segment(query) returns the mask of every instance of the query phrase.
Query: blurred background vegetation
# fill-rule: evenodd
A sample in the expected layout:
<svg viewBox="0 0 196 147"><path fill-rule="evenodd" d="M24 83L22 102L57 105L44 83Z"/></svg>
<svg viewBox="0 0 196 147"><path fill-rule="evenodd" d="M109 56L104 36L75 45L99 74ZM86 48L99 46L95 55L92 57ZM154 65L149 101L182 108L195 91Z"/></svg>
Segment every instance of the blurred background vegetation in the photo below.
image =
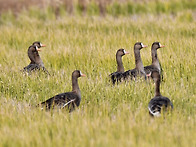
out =
<svg viewBox="0 0 196 147"><path fill-rule="evenodd" d="M154 14L168 14L175 17L177 15L183 19L182 12L186 11L187 13L183 14L191 21L196 19L196 0L5 0L0 0L0 13L1 15L8 12L14 16L18 16L22 12L29 10L35 10L39 11L43 16L47 12L54 13L56 18L60 16L65 14L74 15L97 15L106 16L104 15L121 16L121 15L126 16L136 14L147 14L145 13Z"/></svg>
<svg viewBox="0 0 196 147"><path fill-rule="evenodd" d="M91 146L95 147L106 146L141 146L164 147L169 145L173 147L196 146L196 76L196 43L196 0L0 0L0 146L28 147L37 146L73 146L86 147ZM150 82L128 82L112 87L108 81L108 75L116 70L115 54L118 48L125 48L130 54L122 58L125 70L134 68L133 44L139 40L149 47L142 50L141 55L144 66L151 65L150 47L154 41L158 41L167 46L157 52L163 69L164 80L161 84L161 93L170 98L174 105L174 112L166 118L152 119L148 114L148 103L154 95L154 84ZM82 94L82 100L79 108L69 115L62 110L56 113L42 111L33 106L59 93L71 91L71 74L74 69L79 69L88 77L79 79L79 83ZM47 76L43 73L35 73L30 76L18 72L30 63L27 53L27 48L35 41L40 41L48 46L39 53L51 76Z"/></svg>

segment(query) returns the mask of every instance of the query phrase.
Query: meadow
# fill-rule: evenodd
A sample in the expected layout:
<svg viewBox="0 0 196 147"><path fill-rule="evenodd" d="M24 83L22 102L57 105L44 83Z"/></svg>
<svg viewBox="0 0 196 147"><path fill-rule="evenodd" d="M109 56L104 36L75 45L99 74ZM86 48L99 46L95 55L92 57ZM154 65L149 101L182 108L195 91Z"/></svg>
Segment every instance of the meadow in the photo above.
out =
<svg viewBox="0 0 196 147"><path fill-rule="evenodd" d="M104 17L97 15L89 15L83 16L79 14L69 15L62 11L60 16L57 20L54 13L49 9L41 11L35 8L20 13L16 19L11 12L1 14L0 25L0 128L0 146L78 146L82 147L91 146L166 146L178 147L183 146L196 146L196 59L196 20L193 14L193 10L185 10L177 12L173 15L165 13L156 14L154 13L135 13L131 15L127 14L115 15L109 14ZM131 81L114 86L113 87L109 81L108 75L116 70L115 53L120 48L124 48L131 54L123 56L123 63L126 70L135 68L133 49L134 44L139 41L149 46L141 51L142 61L145 66L151 64L151 56L150 49L153 42L158 41L166 47L158 50L158 57L161 63L163 70L164 79L161 85L161 91L162 95L170 98L174 105L174 109L172 113L166 116L153 119L149 115L147 106L151 98L154 97L154 85L152 81ZM81 105L74 112L70 114L63 110L55 111L43 111L35 106L39 103L57 94L64 92L71 91L71 73L76 69L81 70L87 76L78 80L82 95ZM30 63L27 53L27 49L36 40L48 45L39 52L47 70L52 74L48 76L43 73L34 73L30 76L23 74L20 70Z"/></svg>

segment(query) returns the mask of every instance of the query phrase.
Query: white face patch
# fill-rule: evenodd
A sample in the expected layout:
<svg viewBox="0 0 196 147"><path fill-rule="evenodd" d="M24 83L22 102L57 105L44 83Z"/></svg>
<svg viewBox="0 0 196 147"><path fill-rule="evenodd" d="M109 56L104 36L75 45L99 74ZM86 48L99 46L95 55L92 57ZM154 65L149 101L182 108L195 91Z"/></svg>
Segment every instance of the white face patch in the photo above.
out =
<svg viewBox="0 0 196 147"><path fill-rule="evenodd" d="M142 49L144 47L143 43L141 43Z"/></svg>
<svg viewBox="0 0 196 147"><path fill-rule="evenodd" d="M42 43L40 41L40 45L42 48Z"/></svg>
<svg viewBox="0 0 196 147"><path fill-rule="evenodd" d="M38 50L38 47L36 45L36 50Z"/></svg>
<svg viewBox="0 0 196 147"><path fill-rule="evenodd" d="M83 75L81 71L80 72L80 76Z"/></svg>
<svg viewBox="0 0 196 147"><path fill-rule="evenodd" d="M161 47L161 44L159 42L159 47Z"/></svg>
<svg viewBox="0 0 196 147"><path fill-rule="evenodd" d="M125 48L124 50L123 48L123 53L126 54Z"/></svg>

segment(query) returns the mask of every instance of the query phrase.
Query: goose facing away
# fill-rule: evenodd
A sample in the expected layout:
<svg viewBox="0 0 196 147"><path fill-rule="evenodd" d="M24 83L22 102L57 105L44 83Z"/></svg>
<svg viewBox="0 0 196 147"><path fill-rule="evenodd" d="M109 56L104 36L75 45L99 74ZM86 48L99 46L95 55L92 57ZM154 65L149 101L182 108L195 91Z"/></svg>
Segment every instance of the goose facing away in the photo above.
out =
<svg viewBox="0 0 196 147"><path fill-rule="evenodd" d="M76 105L78 107L80 105L81 97L81 92L78 85L78 78L80 77L84 77L87 75L82 74L82 72L78 70L74 70L72 74L72 91L70 92L63 93L53 96L55 97L50 98L47 100L41 103L42 107L48 109L46 110L52 109L56 107L61 109L64 108L68 108L69 112L73 111L75 108Z"/></svg>
<svg viewBox="0 0 196 147"><path fill-rule="evenodd" d="M116 53L116 57L117 67L117 71L113 73L110 74L111 79L113 84L120 82L121 82L122 78L123 78L122 73L124 72L124 68L122 60L122 56L127 55L125 54L130 54L124 50L126 49L119 49Z"/></svg>
<svg viewBox="0 0 196 147"><path fill-rule="evenodd" d="M28 73L35 70L40 70L40 69L47 73L48 74L49 74L47 70L45 69L43 61L42 61L38 52L38 51L42 51L40 50L42 49L38 48L44 46L41 44L40 46L38 45L39 46L35 45L31 45L28 49L28 56L31 62L30 63L28 66L24 67L24 71L28 72Z"/></svg>
<svg viewBox="0 0 196 147"><path fill-rule="evenodd" d="M155 97L151 99L148 105L149 113L152 116L160 116L162 112L167 110L168 109L173 109L173 105L169 98L162 96L160 92L160 88L161 78L159 72L155 71L152 72L154 79L155 83Z"/></svg>
<svg viewBox="0 0 196 147"><path fill-rule="evenodd" d="M125 80L130 78L130 79L134 80L132 79L136 79L137 76L144 76L146 79L146 73L145 73L143 64L141 58L140 54L140 50L143 48L146 48L147 46L140 42L136 42L138 43L135 43L134 48L135 64L135 68L131 70L129 70L123 73L123 76Z"/></svg>
<svg viewBox="0 0 196 147"><path fill-rule="evenodd" d="M153 71L158 71L159 73L160 75L162 70L160 63L159 62L159 60L157 54L157 50L160 48L166 47L165 46L160 44L160 42L154 42L151 47L152 64L148 66L145 66L144 69L146 73L147 74L151 73ZM152 78L154 79L152 76L154 74L151 74L151 79Z"/></svg>

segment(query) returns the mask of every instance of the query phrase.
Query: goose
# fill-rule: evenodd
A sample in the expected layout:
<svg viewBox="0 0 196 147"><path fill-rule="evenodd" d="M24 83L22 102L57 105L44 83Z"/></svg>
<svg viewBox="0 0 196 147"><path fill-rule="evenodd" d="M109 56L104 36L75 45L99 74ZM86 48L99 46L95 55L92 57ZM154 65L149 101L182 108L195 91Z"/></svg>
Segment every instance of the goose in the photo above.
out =
<svg viewBox="0 0 196 147"><path fill-rule="evenodd" d="M42 107L45 107L47 111L55 107L62 109L67 107L70 113L71 112L75 109L75 106L79 107L78 106L80 105L81 97L81 92L79 88L78 82L78 78L80 77L84 77L87 75L83 74L80 70L74 70L72 74L72 90L71 92L61 93L52 97L45 101L41 103Z"/></svg>
<svg viewBox="0 0 196 147"><path fill-rule="evenodd" d="M135 80L137 76L144 76L146 80L146 73L145 73L143 64L141 58L140 54L140 50L143 48L145 48L148 46L146 45L145 45L141 42L137 42L136 44L135 42L134 48L135 64L136 65L134 69L129 70L123 73L123 76L125 80L129 79L129 78L133 80L134 78Z"/></svg>
<svg viewBox="0 0 196 147"><path fill-rule="evenodd" d="M151 73L154 78L155 84L155 95L150 101L148 105L149 113L152 116L157 116L157 117L161 115L162 111L164 111L170 108L171 108L171 110L173 109L173 105L169 98L167 97L162 96L160 92L160 87L161 79L160 75L158 71L154 71Z"/></svg>
<svg viewBox="0 0 196 147"><path fill-rule="evenodd" d="M121 82L122 77L123 79L122 73L124 72L124 68L122 60L122 56L127 55L125 54L130 54L124 50L126 49L118 49L118 51L116 53L116 57L117 67L117 71L113 73L112 73L109 75L111 78L113 84L120 82Z"/></svg>
<svg viewBox="0 0 196 147"><path fill-rule="evenodd" d="M37 52L42 50L40 48L38 48L43 46L42 44L39 46L39 44L37 45L31 45L28 49L28 56L31 62L30 63L28 66L24 67L23 71L27 71L25 72L30 73L31 71L38 70L42 69L42 70L48 74L49 74L49 73L44 66L44 64L40 57L39 53ZM37 43L33 43L36 44L37 44Z"/></svg>
<svg viewBox="0 0 196 147"><path fill-rule="evenodd" d="M154 42L152 45L151 50L152 60L152 64L148 66L145 66L144 69L147 75L148 74L149 74L153 71L158 71L160 75L161 74L163 73L161 73L162 69L161 66L159 62L159 60L157 54L157 50L160 48L166 47L165 46L160 44L160 42ZM153 77L150 78L154 79ZM152 73L151 76L153 75Z"/></svg>

